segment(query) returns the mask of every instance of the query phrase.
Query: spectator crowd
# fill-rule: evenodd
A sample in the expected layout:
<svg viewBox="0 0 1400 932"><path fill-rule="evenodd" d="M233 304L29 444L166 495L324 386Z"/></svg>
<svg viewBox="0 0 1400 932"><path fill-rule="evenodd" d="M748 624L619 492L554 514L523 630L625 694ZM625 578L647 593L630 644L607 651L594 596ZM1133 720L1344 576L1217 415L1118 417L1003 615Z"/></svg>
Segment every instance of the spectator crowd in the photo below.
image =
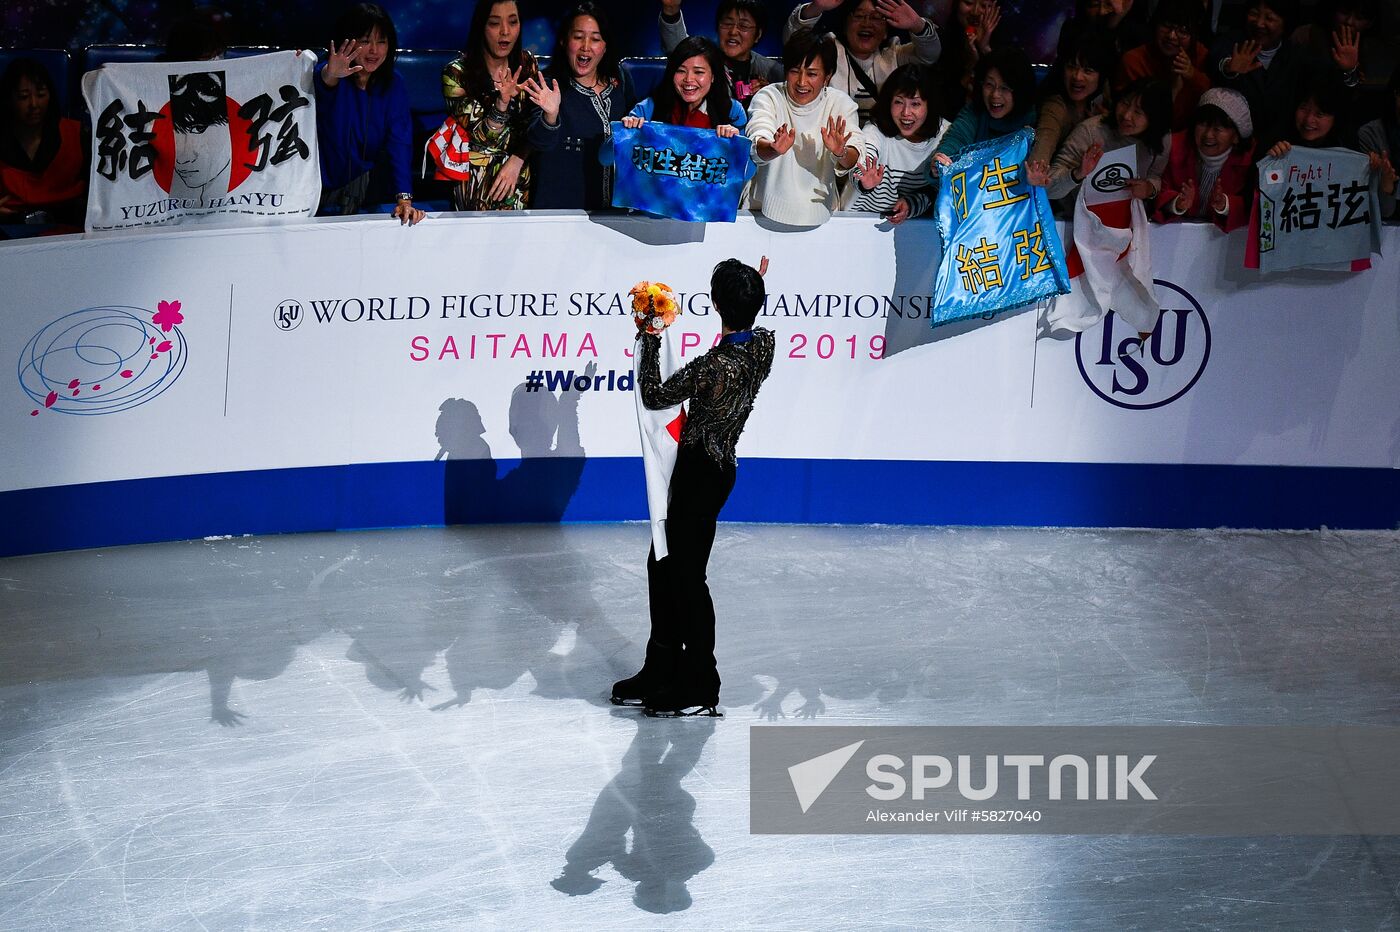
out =
<svg viewBox="0 0 1400 932"><path fill-rule="evenodd" d="M581 2L562 19L547 59L522 47L522 0L478 0L459 55L441 73L446 119L423 147L415 138L407 84L395 66L398 40L391 15L378 4L355 4L340 17L314 79L324 215L367 212L387 203L405 224L425 217L413 194L426 176L442 186L456 210L609 209L613 168L606 152L614 123L634 127L651 120L748 138L757 169L741 204L787 226L816 226L838 208L881 214L895 224L931 213L941 173L968 146L1031 127L1036 134L1023 174L1069 216L1080 185L1106 152L1133 147L1138 169L1127 185L1157 223L1197 218L1229 231L1246 224L1260 160L1297 146L1350 148L1367 154L1385 219L1398 219L1396 162L1400 154L1400 85L1393 4L1387 0L1325 0L1304 11L1295 0L1227 1L1216 32L1210 0L1083 0L1061 29L1054 61L1043 68L1003 36L1007 24L996 0L954 0L945 22L937 23L903 0L807 0L775 24L761 0L720 0L711 36L692 33L679 0L663 0L653 9L667 61L654 88L635 87L605 9ZM60 112L53 77L34 59L19 57L0 74L0 223L82 223L90 164L84 126ZM223 56L222 13L201 7L172 29L165 58L184 62ZM781 30L782 57L766 57L755 50L769 29Z"/></svg>

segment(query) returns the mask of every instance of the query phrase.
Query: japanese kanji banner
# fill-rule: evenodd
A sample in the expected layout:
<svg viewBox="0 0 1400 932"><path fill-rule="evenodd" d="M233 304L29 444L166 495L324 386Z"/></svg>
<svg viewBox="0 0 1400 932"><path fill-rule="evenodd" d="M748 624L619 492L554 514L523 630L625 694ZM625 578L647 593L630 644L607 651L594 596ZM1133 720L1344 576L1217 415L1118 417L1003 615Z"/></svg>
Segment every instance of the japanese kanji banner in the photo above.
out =
<svg viewBox="0 0 1400 932"><path fill-rule="evenodd" d="M613 153L617 170L612 206L631 208L667 218L704 222L734 222L745 182L753 173L749 140L742 135L727 139L719 137L714 131L648 121L636 129L629 129L618 123L613 124Z"/></svg>
<svg viewBox="0 0 1400 932"><path fill-rule="evenodd" d="M1380 213L1376 182L1371 176L1367 154L1340 148L1319 149L1295 146L1285 155L1259 162L1259 203L1251 224L1258 249L1257 267L1264 272L1342 264L1342 269L1379 251ZM1252 256L1247 256L1246 266L1255 267Z"/></svg>
<svg viewBox="0 0 1400 932"><path fill-rule="evenodd" d="M956 161L943 169L937 207L937 220L944 248L934 289L935 303L931 316L933 326L1020 306L1069 290L1064 253L1053 220L1049 200L1044 189L1027 184L1022 169L1035 133L1028 128L1016 133L964 149Z"/></svg>
<svg viewBox="0 0 1400 932"><path fill-rule="evenodd" d="M86 227L89 232L201 221L313 216L321 193L312 79L316 57L310 52L285 51L245 58L203 62L110 64L83 76L83 94L93 121L92 170Z"/></svg>

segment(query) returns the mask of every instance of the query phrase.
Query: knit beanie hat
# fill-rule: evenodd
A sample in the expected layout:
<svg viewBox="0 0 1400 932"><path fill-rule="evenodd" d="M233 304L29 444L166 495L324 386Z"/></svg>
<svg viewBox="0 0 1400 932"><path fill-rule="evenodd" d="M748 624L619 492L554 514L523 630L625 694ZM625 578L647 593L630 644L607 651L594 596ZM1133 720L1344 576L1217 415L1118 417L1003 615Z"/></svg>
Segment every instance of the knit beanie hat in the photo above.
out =
<svg viewBox="0 0 1400 932"><path fill-rule="evenodd" d="M1227 88L1213 87L1202 94L1198 102L1198 107L1213 106L1224 112L1235 125L1242 139L1250 138L1253 129L1251 115L1247 101L1241 93Z"/></svg>

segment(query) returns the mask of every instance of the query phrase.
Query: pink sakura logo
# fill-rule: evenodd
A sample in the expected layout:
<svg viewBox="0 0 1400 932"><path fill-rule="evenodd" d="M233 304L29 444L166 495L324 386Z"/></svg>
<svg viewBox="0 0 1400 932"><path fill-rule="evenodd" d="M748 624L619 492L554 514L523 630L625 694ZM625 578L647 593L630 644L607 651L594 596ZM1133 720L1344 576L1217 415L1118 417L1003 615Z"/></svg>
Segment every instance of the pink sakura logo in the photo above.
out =
<svg viewBox="0 0 1400 932"><path fill-rule="evenodd" d="M152 316L153 323L159 326L164 333L170 333L173 327L184 322L184 316L180 313L181 303L177 301L159 301L157 313Z"/></svg>
<svg viewBox="0 0 1400 932"><path fill-rule="evenodd" d="M94 307L66 314L41 329L26 345L19 362L21 388L42 409L56 413L80 415L108 414L131 409L155 399L173 384L185 367L188 347L180 326L185 320L179 300L160 301L154 313L147 309L125 306ZM36 407L29 413L36 418L41 409Z"/></svg>

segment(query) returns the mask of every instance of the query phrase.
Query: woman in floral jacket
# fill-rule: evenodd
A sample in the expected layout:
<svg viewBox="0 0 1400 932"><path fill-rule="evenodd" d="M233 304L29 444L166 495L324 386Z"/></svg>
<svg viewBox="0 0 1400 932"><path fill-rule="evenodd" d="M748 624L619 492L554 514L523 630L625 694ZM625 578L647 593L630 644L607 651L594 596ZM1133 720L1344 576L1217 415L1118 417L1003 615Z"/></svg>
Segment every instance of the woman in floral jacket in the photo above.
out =
<svg viewBox="0 0 1400 932"><path fill-rule="evenodd" d="M456 210L518 210L527 207L531 184L524 104L528 99L521 85L539 74L534 57L520 44L521 20L516 0L477 3L462 55L443 70L443 92L451 120L429 142L430 153L438 164L437 177L458 181L452 194Z"/></svg>

